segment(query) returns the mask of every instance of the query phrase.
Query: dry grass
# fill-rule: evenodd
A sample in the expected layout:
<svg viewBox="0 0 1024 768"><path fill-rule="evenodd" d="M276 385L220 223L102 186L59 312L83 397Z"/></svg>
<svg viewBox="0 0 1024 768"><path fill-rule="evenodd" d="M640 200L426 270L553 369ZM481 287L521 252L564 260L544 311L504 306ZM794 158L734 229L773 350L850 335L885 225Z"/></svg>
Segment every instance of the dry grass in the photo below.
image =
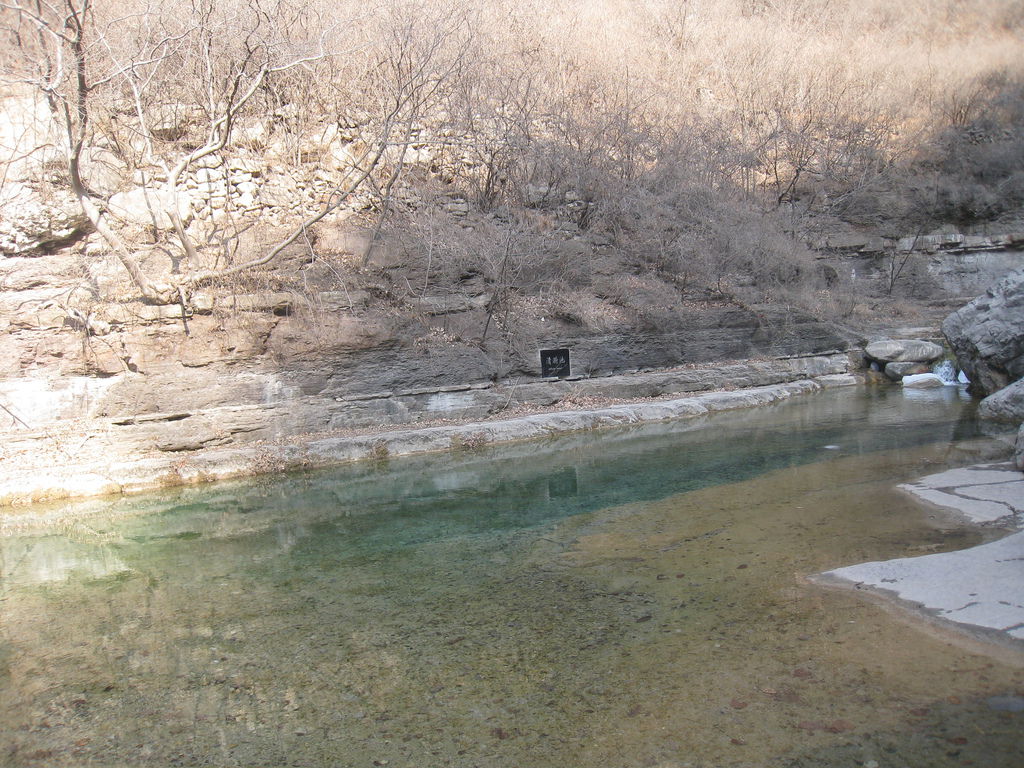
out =
<svg viewBox="0 0 1024 768"><path fill-rule="evenodd" d="M591 266L582 258L547 258L544 240L566 239L565 230L600 232L635 272L657 272L685 298L688 288L758 287L744 301L775 300L810 273L804 247L823 217L903 234L1009 214L1018 203L999 204L1000 189L1024 190L1024 179L1008 180L1024 142L971 155L948 141L948 129L969 129L997 115L991 135L1015 131L1015 109L993 110L996 99L1022 100L1024 13L1019 0L616 0L382 0L378 2L269 0L119 1L95 4L89 34L92 117L87 140L118 149L126 187L156 154L172 160L186 147L202 143L226 94L218 91L243 62L253 71L238 81L244 87L265 67L276 68L237 116L239 134L220 153L227 157L259 149L279 176L322 169L328 133L353 151L376 140L393 150L349 201L367 219L389 220L390 236L427 259L402 290L415 295L446 289L475 272L508 308L511 289L530 292L529 282L560 280L586 288ZM0 4L0 87L47 73L13 1ZM228 254L270 249L260 238L266 210L228 222L220 232ZM140 144L144 123L169 105L197 110L183 137ZM430 148L432 161L405 174L396 190L414 188L419 207L392 200L391 181L404 145ZM502 216L502 223L448 226L447 204L458 197ZM908 188L932 172L929 162L953 181L921 190ZM953 164L952 155L998 169L986 177ZM309 196L305 216L328 202L327 188ZM219 254L219 245L190 233L200 250ZM156 243L177 250L176 238L157 233ZM259 122L267 132L257 140L243 135ZM967 192L955 186L962 175L971 177ZM425 215L438 211L439 229Z"/></svg>
<svg viewBox="0 0 1024 768"><path fill-rule="evenodd" d="M292 105L278 122L295 126L336 110L377 108L388 99L390 83L381 74L389 65L414 67L427 61L457 89L468 84L483 90L471 98L491 102L505 94L515 106L558 122L587 114L611 127L625 109L636 123L664 127L675 122L723 121L739 133L773 110L786 114L826 113L833 122L854 120L890 131L894 150L905 149L928 126L949 121L979 103L978 90L993 73L1021 75L1024 11L1018 0L754 0L481 0L383 0L372 5L338 0L305 3L259 0L200 3L121 0L94 4L95 78L114 71L164 34L184 35L161 73L149 65L138 68L135 79L153 77L154 94L204 106L202 66L230 67L255 40L269 63L323 51L328 55L277 78L260 108ZM0 6L0 29L7 43L0 63L7 83L26 73L13 42L32 43L8 2ZM185 32L198 23L216 39L212 58L197 55L200 37ZM474 104L448 102L450 120L456 117ZM497 86L511 82L522 84L518 93ZM756 130L745 138L753 145L764 137ZM116 78L123 97L128 98L124 78Z"/></svg>

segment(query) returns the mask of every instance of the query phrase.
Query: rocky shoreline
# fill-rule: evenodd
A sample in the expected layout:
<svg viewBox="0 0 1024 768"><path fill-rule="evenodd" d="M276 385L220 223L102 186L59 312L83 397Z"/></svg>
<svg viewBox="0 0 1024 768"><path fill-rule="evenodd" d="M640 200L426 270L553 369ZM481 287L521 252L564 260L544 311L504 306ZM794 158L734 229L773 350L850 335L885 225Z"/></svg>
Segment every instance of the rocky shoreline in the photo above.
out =
<svg viewBox="0 0 1024 768"><path fill-rule="evenodd" d="M8 467L3 469L0 497L0 505L9 507L0 519L0 529L17 525L20 504L142 492L148 490L301 469L324 467L357 460L379 460L416 453L472 449L498 443L547 438L565 433L705 415L712 412L765 405L829 387L854 385L860 380L853 374L827 374L778 384L741 389L711 391L685 397L645 397L634 389L639 400L587 407L582 400L576 407L562 400L552 411L485 420L455 420L431 426L418 425L388 430L351 430L345 434L294 436L286 440L195 451L184 455L169 453L132 457L107 456L89 461L54 463L45 469L36 462L23 462L22 468Z"/></svg>
<svg viewBox="0 0 1024 768"><path fill-rule="evenodd" d="M983 642L1009 651L1018 664L1024 664L1024 532L1021 525L1024 512L1024 476L1008 462L947 470L899 487L917 500L978 525L1007 527L1013 533L969 549L877 562L862 563L829 571L811 580L824 586L853 589L872 599L893 605L944 630L953 628Z"/></svg>

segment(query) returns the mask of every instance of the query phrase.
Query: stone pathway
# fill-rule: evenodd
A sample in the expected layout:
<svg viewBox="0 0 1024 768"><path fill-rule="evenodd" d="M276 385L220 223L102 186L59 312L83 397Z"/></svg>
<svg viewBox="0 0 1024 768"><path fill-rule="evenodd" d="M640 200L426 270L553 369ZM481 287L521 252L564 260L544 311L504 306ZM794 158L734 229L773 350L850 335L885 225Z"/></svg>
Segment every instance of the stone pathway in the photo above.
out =
<svg viewBox="0 0 1024 768"><path fill-rule="evenodd" d="M956 623L999 631L1015 639L1024 640L1024 531L1019 530L1009 536L971 549L881 562L871 562L829 571L823 576L894 593L899 598L919 604L925 610L939 617ZM994 464L952 470L929 476L901 488L930 503L958 512L974 522L1008 524L1020 529L1024 512L1024 475L1010 464Z"/></svg>

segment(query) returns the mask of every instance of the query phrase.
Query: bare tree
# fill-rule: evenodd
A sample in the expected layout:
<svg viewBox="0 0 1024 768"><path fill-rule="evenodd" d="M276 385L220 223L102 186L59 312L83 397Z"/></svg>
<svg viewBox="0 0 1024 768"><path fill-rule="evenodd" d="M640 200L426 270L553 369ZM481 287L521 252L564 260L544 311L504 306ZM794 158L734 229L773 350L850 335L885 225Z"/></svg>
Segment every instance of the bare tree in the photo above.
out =
<svg viewBox="0 0 1024 768"><path fill-rule="evenodd" d="M67 182L94 229L125 268L144 300L156 303L182 301L189 290L267 265L287 248L308 235L310 228L363 192L387 199L401 171L412 127L459 57L450 55L451 24L423 46L415 35L421 30L395 24L388 46L369 51L367 44L338 47L340 20L327 24L311 10L284 0L237 0L236 4L205 0L164 8L151 0L117 5L118 13L92 0L4 0L0 5L9 33L19 53L9 80L31 86L45 98L60 129ZM230 264L204 257L202 252L236 239L254 222L240 221L210 244L186 227L185 177L209 160L234 150L241 124L272 103L285 83L307 99L337 86L332 77L346 59L363 59L362 74L376 79L383 95L369 121L371 134L362 136L343 174L321 198L317 207L256 253ZM107 195L91 183L85 160L96 147L111 148L124 163L122 173L139 183L150 214L148 243L120 220ZM159 282L142 267L144 256L154 250L172 251L187 268Z"/></svg>
<svg viewBox="0 0 1024 768"><path fill-rule="evenodd" d="M368 264L375 244L389 212L394 188L406 167L406 156L416 133L420 130L432 107L445 101L448 92L464 64L471 34L461 9L456 6L452 8L442 7L436 15L426 18L421 14L403 13L395 9L383 21L385 28L379 32L380 47L377 53L370 88L378 102L378 111L387 115L388 134L395 125L396 138L392 143L392 161L382 183L368 177L379 201L377 221L363 257L363 265Z"/></svg>

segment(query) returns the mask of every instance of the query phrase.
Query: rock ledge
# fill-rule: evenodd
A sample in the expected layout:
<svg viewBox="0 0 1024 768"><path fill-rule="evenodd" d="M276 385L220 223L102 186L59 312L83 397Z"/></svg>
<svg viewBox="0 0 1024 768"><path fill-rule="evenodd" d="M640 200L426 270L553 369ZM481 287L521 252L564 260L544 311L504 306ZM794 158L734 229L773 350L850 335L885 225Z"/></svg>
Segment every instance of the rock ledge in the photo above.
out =
<svg viewBox="0 0 1024 768"><path fill-rule="evenodd" d="M765 405L829 387L855 385L859 380L851 374L833 374L794 382L734 391L718 391L677 399L621 404L604 408L536 414L500 421L485 421L435 427L401 429L382 433L315 439L308 441L201 450L185 457L166 455L130 461L100 461L55 468L48 474L25 470L8 474L0 494L0 506L127 493L284 471L324 467L357 460L382 460L397 456L524 440L541 439L565 433L703 415L711 412ZM0 531L6 522L0 517Z"/></svg>

